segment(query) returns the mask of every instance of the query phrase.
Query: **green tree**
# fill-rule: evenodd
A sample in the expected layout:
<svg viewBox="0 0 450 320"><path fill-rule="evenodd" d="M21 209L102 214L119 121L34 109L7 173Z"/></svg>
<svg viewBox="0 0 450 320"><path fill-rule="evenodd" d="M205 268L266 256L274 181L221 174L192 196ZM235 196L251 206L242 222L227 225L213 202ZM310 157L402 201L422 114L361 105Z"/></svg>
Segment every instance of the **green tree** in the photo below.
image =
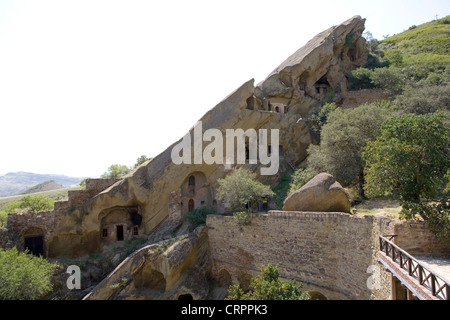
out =
<svg viewBox="0 0 450 320"><path fill-rule="evenodd" d="M448 129L444 125L444 116L440 114L427 114L423 115L405 114L390 118L383 123L381 130L381 136L374 141L368 143L363 152L363 157L366 162L365 174L366 182L365 189L370 196L382 196L396 191L402 201L419 202L421 197L430 198L435 198L438 187L444 184L445 175L449 167L449 155L448 151L449 137Z"/></svg>
<svg viewBox="0 0 450 320"><path fill-rule="evenodd" d="M145 155L140 155L142 156L138 157L134 166L133 169L137 167L147 161L153 159L151 158L150 158Z"/></svg>
<svg viewBox="0 0 450 320"><path fill-rule="evenodd" d="M374 88L375 85L372 82L371 77L373 73L373 71L367 68L358 68L354 70L352 70L349 74L349 87L351 90L355 90L368 89Z"/></svg>
<svg viewBox="0 0 450 320"><path fill-rule="evenodd" d="M388 89L393 92L397 93L401 91L405 83L403 79L402 75L398 68L390 67L386 67L384 68L380 68L374 69L370 75L371 83L377 88L381 88Z"/></svg>
<svg viewBox="0 0 450 320"><path fill-rule="evenodd" d="M290 194L298 190L299 189L314 177L314 176L318 174L319 173L315 171L310 168L299 168L293 173L292 178L290 185L290 190L289 188L288 194Z"/></svg>
<svg viewBox="0 0 450 320"><path fill-rule="evenodd" d="M391 115L385 104L373 104L363 105L353 109L343 109L339 108L329 114L327 122L322 128L320 145L311 145L308 149L308 168L314 172L327 172L331 174L344 185L358 184L360 196L364 197L364 169L365 163L361 155L362 149L369 141L375 140L380 133L380 125Z"/></svg>
<svg viewBox="0 0 450 320"><path fill-rule="evenodd" d="M318 137L320 139L321 130L327 121L329 114L336 109L337 109L337 105L334 103L327 103L323 105L319 111L314 113L308 118L308 122L310 122L310 125L311 129Z"/></svg>
<svg viewBox="0 0 450 320"><path fill-rule="evenodd" d="M248 170L242 168L229 174L223 179L218 179L219 186L217 189L217 195L219 199L225 203L227 203L233 208L238 208L245 209L245 206L250 203L256 201L260 201L268 197L272 197L274 194L270 187L263 184L256 180L256 174Z"/></svg>
<svg viewBox="0 0 450 320"><path fill-rule="evenodd" d="M253 289L245 294L239 285L233 285L229 287L227 300L309 300L310 298L309 293L301 291L302 284L297 284L294 279L288 282L279 279L280 275L278 271L279 267L268 264L267 267L263 267L259 276L251 279L250 287Z"/></svg>
<svg viewBox="0 0 450 320"><path fill-rule="evenodd" d="M33 300L41 297L52 289L51 277L55 271L56 265L49 263L46 259L22 252L19 253L15 247L7 250L0 249L0 300Z"/></svg>
<svg viewBox="0 0 450 320"><path fill-rule="evenodd" d="M105 173L100 176L103 178L120 178L130 172L130 169L126 166L124 165L114 164L110 166Z"/></svg>
<svg viewBox="0 0 450 320"><path fill-rule="evenodd" d="M406 113L425 114L439 112L450 112L450 84L445 86L427 86L418 88L410 87L406 88L404 92L396 97L392 104L392 109L401 114Z"/></svg>
<svg viewBox="0 0 450 320"><path fill-rule="evenodd" d="M36 212L53 210L54 206L54 200L50 198L48 198L42 195L37 195L33 196L29 195L30 196L25 196L21 199L20 204L20 208L22 209L26 209L32 212Z"/></svg>

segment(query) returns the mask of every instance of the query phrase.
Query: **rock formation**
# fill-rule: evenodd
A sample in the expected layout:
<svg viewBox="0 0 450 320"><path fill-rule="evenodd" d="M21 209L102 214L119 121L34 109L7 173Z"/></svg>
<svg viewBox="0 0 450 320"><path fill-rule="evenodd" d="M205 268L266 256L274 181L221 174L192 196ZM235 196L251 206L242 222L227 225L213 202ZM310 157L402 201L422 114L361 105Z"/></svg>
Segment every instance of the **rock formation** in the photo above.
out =
<svg viewBox="0 0 450 320"><path fill-rule="evenodd" d="M105 248L120 245L129 240L143 238L152 243L160 240L177 231L188 211L201 206L213 206L220 214L228 208L216 198L217 180L224 177L232 168L244 167L259 173L260 164L227 165L221 164L175 164L171 157L172 148L183 140L179 140L151 160L144 163L119 181L89 180L86 190L69 194L69 201L56 203L54 211L40 214L36 218L24 217L22 224L20 216L10 217L13 222L7 230L0 230L0 247L15 245L22 249L27 232L32 229L33 235L40 234L44 257L71 257L104 252ZM223 133L228 129L279 130L279 172L274 175L258 176L261 182L275 186L283 174L301 164L307 157L307 146L317 142L304 118L317 109L327 100L345 94L347 87L347 74L353 69L364 65L367 55L365 40L361 37L365 20L356 16L341 24L320 33L280 65L263 81L255 87L253 79L246 82L203 116L200 120L204 131L214 128ZM160 272L167 284L169 273ZM347 211L343 206L335 209ZM194 128L188 133L193 136ZM158 287L158 282L150 285ZM203 148L209 144L203 142ZM148 280L142 279L143 284ZM177 287L172 283L171 288Z"/></svg>
<svg viewBox="0 0 450 320"><path fill-rule="evenodd" d="M335 180L333 176L327 173L320 173L298 190L288 196L284 202L283 211L302 211L325 212L342 212L349 213L351 205L348 195L340 184Z"/></svg>

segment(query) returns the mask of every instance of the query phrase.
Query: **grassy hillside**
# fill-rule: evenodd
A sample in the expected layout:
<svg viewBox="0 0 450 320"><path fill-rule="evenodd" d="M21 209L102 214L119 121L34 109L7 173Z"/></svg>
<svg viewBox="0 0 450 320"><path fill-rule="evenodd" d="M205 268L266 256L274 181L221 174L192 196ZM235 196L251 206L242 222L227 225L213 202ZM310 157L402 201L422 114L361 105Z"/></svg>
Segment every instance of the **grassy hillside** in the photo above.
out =
<svg viewBox="0 0 450 320"><path fill-rule="evenodd" d="M40 194L44 196L52 199L56 201L63 201L68 199L68 191L71 190L78 190L84 188L82 187L72 187L68 188L64 188L55 190L45 191L31 194L33 195ZM11 203L16 201L20 201L21 198L25 196L26 195L16 195L14 196L4 197L0 198L0 211L6 207Z"/></svg>
<svg viewBox="0 0 450 320"><path fill-rule="evenodd" d="M9 173L0 177L0 197L4 197L13 195L21 193L32 187L44 182L52 180L66 187L68 187L79 184L84 178L70 177L62 175L48 174L38 174L26 172L12 172L14 173Z"/></svg>
<svg viewBox="0 0 450 320"><path fill-rule="evenodd" d="M426 53L430 53L440 55L446 55L450 54L450 16L445 17L445 18L433 21L417 26L412 26L406 31L383 40L381 43L386 44L388 50L400 50L406 55L417 55Z"/></svg>
<svg viewBox="0 0 450 320"><path fill-rule="evenodd" d="M55 190L64 188L64 186L52 180L48 181L46 181L38 184L32 187L21 193L22 194L30 194L47 191Z"/></svg>

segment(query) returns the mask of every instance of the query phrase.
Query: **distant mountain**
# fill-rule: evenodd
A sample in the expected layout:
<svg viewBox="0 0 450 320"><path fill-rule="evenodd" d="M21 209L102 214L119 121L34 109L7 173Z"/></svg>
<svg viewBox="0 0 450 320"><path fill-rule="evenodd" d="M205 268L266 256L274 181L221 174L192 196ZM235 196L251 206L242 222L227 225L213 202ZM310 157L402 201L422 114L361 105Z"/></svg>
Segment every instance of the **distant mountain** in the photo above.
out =
<svg viewBox="0 0 450 320"><path fill-rule="evenodd" d="M40 192L55 190L64 188L64 186L52 180L49 180L36 185L32 187L21 193L22 194L31 194L35 193Z"/></svg>
<svg viewBox="0 0 450 320"><path fill-rule="evenodd" d="M41 183L51 180L65 187L73 186L80 183L84 178L82 177L69 177L64 175L46 174L39 174L24 172L16 172L12 173L7 173L6 175L0 176L0 197L4 197L22 193L35 186Z"/></svg>

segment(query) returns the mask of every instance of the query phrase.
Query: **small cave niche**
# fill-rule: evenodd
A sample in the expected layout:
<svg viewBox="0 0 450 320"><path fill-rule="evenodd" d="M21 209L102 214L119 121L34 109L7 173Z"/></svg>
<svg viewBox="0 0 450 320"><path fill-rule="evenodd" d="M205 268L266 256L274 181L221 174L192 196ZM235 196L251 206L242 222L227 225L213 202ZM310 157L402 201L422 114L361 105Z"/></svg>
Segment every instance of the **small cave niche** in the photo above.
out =
<svg viewBox="0 0 450 320"><path fill-rule="evenodd" d="M326 75L324 75L316 82L314 86L315 88L315 93L321 95L325 95L331 86L330 85L327 79Z"/></svg>
<svg viewBox="0 0 450 320"><path fill-rule="evenodd" d="M177 300L193 300L193 296L191 294L187 293L188 294L182 294L178 296Z"/></svg>

